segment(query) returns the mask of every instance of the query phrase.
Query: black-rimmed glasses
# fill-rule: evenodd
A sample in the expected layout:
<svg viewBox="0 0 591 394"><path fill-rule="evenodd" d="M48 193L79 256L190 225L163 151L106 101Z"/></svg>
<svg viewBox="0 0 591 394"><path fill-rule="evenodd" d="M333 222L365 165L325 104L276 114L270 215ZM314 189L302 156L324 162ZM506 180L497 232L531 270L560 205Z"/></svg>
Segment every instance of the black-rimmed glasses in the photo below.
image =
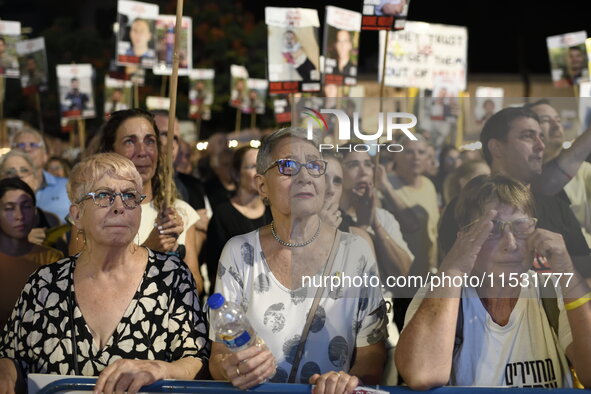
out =
<svg viewBox="0 0 591 394"><path fill-rule="evenodd" d="M78 203L88 199L92 199L97 206L102 207L108 207L112 206L117 196L120 196L125 207L133 209L140 205L141 203L147 196L143 195L136 191L117 192L105 191L98 191L96 192L92 192L86 193L83 197L79 199Z"/></svg>
<svg viewBox="0 0 591 394"><path fill-rule="evenodd" d="M309 175L313 177L319 177L325 174L327 166L327 161L321 160L312 160L305 163L300 162L292 159L279 159L266 169L263 173L264 174L277 165L279 172L283 175L290 176L294 176L298 174L303 166L305 167Z"/></svg>

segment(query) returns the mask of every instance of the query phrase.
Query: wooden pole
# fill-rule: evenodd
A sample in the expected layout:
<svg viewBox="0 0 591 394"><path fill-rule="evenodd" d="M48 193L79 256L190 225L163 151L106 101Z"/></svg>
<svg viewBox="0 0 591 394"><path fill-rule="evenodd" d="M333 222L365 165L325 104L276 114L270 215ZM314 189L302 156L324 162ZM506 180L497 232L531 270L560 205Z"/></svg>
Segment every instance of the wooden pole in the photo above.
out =
<svg viewBox="0 0 591 394"><path fill-rule="evenodd" d="M81 118L77 119L78 131L80 150L81 155L83 155L85 150L86 137L85 128L85 120Z"/></svg>
<svg viewBox="0 0 591 394"><path fill-rule="evenodd" d="M250 125L250 129L254 130L256 127L256 111L254 107L251 108Z"/></svg>
<svg viewBox="0 0 591 394"><path fill-rule="evenodd" d="M167 78L168 80L167 75L163 75L161 79L161 85L160 96L163 97L165 96L166 90Z"/></svg>
<svg viewBox="0 0 591 394"><path fill-rule="evenodd" d="M200 113L200 115L196 120L196 141L200 141L201 121L202 123L201 115Z"/></svg>
<svg viewBox="0 0 591 394"><path fill-rule="evenodd" d="M236 107L235 126L235 132L239 132L241 128L241 116L242 114L240 106Z"/></svg>
<svg viewBox="0 0 591 394"><path fill-rule="evenodd" d="M3 75L0 75L0 148L8 145L8 140L6 130L6 126L4 118L4 105L5 79Z"/></svg>
<svg viewBox="0 0 591 394"><path fill-rule="evenodd" d="M383 111L383 102L385 86L385 80L387 61L388 47L390 34L390 30L386 30L385 42L384 46L382 64L382 69L380 81L379 102L379 113L381 114ZM380 151L378 150L375 157L375 163L376 169L380 162ZM377 181L377 169L374 173L374 185ZM379 145L379 139L378 142Z"/></svg>
<svg viewBox="0 0 591 394"><path fill-rule="evenodd" d="M177 0L177 8L175 29L174 48L172 74L170 78L170 84L169 93L170 101L167 138L167 148L166 163L168 171L167 170L165 181L165 203L168 206L172 205L173 200L172 191L173 162L174 158L172 157L173 149L174 125L176 118L176 106L178 75L178 71L180 58L179 54L180 34L182 26L183 0Z"/></svg>
<svg viewBox="0 0 591 394"><path fill-rule="evenodd" d="M289 93L289 99L291 107L291 123L292 127L293 127L298 125L293 123L296 121L296 110L295 95L292 91L292 93Z"/></svg>
<svg viewBox="0 0 591 394"><path fill-rule="evenodd" d="M137 82L133 82L133 106L134 108L138 108L140 107L139 98L139 85Z"/></svg>

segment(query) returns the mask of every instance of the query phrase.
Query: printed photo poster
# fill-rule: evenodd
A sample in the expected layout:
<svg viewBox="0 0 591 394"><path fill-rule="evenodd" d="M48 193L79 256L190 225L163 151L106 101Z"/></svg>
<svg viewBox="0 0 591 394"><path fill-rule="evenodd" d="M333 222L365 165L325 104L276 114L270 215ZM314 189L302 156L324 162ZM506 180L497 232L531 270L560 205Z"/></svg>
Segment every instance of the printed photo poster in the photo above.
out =
<svg viewBox="0 0 591 394"><path fill-rule="evenodd" d="M490 117L503 108L504 88L488 87L476 87L474 103L474 117L475 123L479 126L483 126L484 124Z"/></svg>
<svg viewBox="0 0 591 394"><path fill-rule="evenodd" d="M359 51L359 37L361 25L361 14L356 12L332 6L326 6L326 21L324 29L323 54L323 84L348 85L355 85L357 81L357 70Z"/></svg>
<svg viewBox="0 0 591 394"><path fill-rule="evenodd" d="M47 90L47 78L48 72L47 59L45 46L45 42L43 37L33 39L20 41L16 43L16 51L18 55L19 61L21 85L25 94L33 94L37 92L41 92Z"/></svg>
<svg viewBox="0 0 591 394"><path fill-rule="evenodd" d="M288 94L278 94L273 97L273 104L275 120L277 124L286 123L291 123L291 105Z"/></svg>
<svg viewBox="0 0 591 394"><path fill-rule="evenodd" d="M155 24L159 13L159 9L158 5L136 1L124 0L118 0L118 23L119 27L117 37L117 63L120 65L138 65L143 68L152 68L156 62L155 43Z"/></svg>
<svg viewBox="0 0 591 394"><path fill-rule="evenodd" d="M79 64L69 65L56 65L59 90L61 118L66 119L73 119L94 118L96 114L93 96L92 82L93 70L91 64Z"/></svg>
<svg viewBox="0 0 591 394"><path fill-rule="evenodd" d="M20 22L16 21L0 21L0 75L9 78L18 78L20 74L18 56L16 49L16 43L20 40L21 28Z"/></svg>
<svg viewBox="0 0 591 394"><path fill-rule="evenodd" d="M579 90L579 118L581 126L579 129L581 133L588 129L591 125L591 82L585 81L580 83Z"/></svg>
<svg viewBox="0 0 591 394"><path fill-rule="evenodd" d="M398 31L390 34L387 50L385 85L396 87L413 87L432 90L435 88L435 78L443 78L447 83L454 85L454 90L461 91L466 90L468 34L466 27L408 21L404 31ZM386 32L380 31L379 79L381 77Z"/></svg>
<svg viewBox="0 0 591 394"><path fill-rule="evenodd" d="M266 23L268 27L268 62L269 92L273 94L279 93L316 92L320 90L320 56L318 30L320 25L317 11L313 9L266 7L265 12Z"/></svg>
<svg viewBox="0 0 591 394"><path fill-rule="evenodd" d="M362 15L362 30L401 30L405 28L410 0L363 0Z"/></svg>
<svg viewBox="0 0 591 394"><path fill-rule="evenodd" d="M146 106L149 111L156 110L169 110L170 108L170 98L168 97L154 96L148 96L146 99Z"/></svg>
<svg viewBox="0 0 591 394"><path fill-rule="evenodd" d="M244 66L236 65L231 65L231 91L229 105L235 108L241 108L247 102L248 98L248 92L247 81L249 76L247 70Z"/></svg>
<svg viewBox="0 0 591 394"><path fill-rule="evenodd" d="M242 108L242 112L245 113L252 114L253 112L257 114L263 114L265 113L267 89L268 89L268 81L265 79L255 79L249 78L247 81L247 85L248 91L247 100L243 103Z"/></svg>
<svg viewBox="0 0 591 394"><path fill-rule="evenodd" d="M571 33L547 37L547 44L551 68L552 79L555 87L567 87L585 81L589 81L589 74L587 52L585 45L587 34L585 30Z"/></svg>
<svg viewBox="0 0 591 394"><path fill-rule="evenodd" d="M189 118L194 119L211 120L211 105L213 104L214 94L214 85L215 69L194 69L189 71Z"/></svg>
<svg viewBox="0 0 591 394"><path fill-rule="evenodd" d="M123 80L130 81L134 84L136 84L139 86L144 86L145 82L145 69L141 68L136 65L123 66L119 66L115 60L111 60L109 66L108 75L113 79Z"/></svg>
<svg viewBox="0 0 591 394"><path fill-rule="evenodd" d="M176 16L174 15L159 15L155 23L155 40L156 62L153 68L154 75L172 75L172 70L173 62ZM188 17L183 17L180 31L179 56L179 64L178 75L187 76L192 66L192 18Z"/></svg>
<svg viewBox="0 0 591 394"><path fill-rule="evenodd" d="M107 118L114 112L128 109L132 107L132 100L133 94L132 89L133 83L129 80L125 80L115 79L105 75L104 102L104 117Z"/></svg>

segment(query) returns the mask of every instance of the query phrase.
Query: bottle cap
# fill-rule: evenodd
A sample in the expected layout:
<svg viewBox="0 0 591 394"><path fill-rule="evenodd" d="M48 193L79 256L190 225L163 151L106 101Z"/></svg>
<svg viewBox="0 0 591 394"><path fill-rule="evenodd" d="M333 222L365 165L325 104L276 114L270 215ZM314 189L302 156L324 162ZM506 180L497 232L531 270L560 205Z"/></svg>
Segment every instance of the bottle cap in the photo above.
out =
<svg viewBox="0 0 591 394"><path fill-rule="evenodd" d="M225 300L222 294L218 293L215 293L209 297L207 302L209 307L214 310L219 308L224 304Z"/></svg>

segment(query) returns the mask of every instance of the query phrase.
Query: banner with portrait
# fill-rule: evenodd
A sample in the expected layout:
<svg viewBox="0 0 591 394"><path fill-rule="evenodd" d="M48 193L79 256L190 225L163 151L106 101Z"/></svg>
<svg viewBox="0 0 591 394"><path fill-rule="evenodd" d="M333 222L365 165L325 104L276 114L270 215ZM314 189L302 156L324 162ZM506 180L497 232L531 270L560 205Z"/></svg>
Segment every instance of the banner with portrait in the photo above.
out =
<svg viewBox="0 0 591 394"><path fill-rule="evenodd" d="M21 28L21 23L17 21L0 21L0 75L9 78L18 78L20 74L18 56L16 49L16 43L20 40Z"/></svg>
<svg viewBox="0 0 591 394"><path fill-rule="evenodd" d="M133 83L128 80L115 79L105 75L104 100L104 115L106 119L114 112L128 109L132 107L132 100L133 94L132 89Z"/></svg>
<svg viewBox="0 0 591 394"><path fill-rule="evenodd" d="M323 52L324 61L323 64L323 84L348 85L355 85L357 82L357 71L359 52L359 37L361 25L361 14L356 12L332 6L326 6L326 21L324 29Z"/></svg>
<svg viewBox="0 0 591 394"><path fill-rule="evenodd" d="M196 119L211 120L211 105L213 104L214 96L214 85L215 69L193 69L189 71L189 118Z"/></svg>
<svg viewBox="0 0 591 394"><path fill-rule="evenodd" d="M552 79L554 86L559 88L571 86L589 80L589 75L587 53L585 42L587 38L586 30L570 33L547 37L547 44L551 69Z"/></svg>
<svg viewBox="0 0 591 394"><path fill-rule="evenodd" d="M33 39L20 41L16 43L16 50L19 61L20 75L21 85L25 94L32 94L47 90L47 79L48 71L46 51L45 46L45 42L43 37Z"/></svg>
<svg viewBox="0 0 591 394"><path fill-rule="evenodd" d="M241 108L247 102L248 98L248 92L247 81L249 76L247 70L244 66L236 65L231 65L231 88L229 106L236 108Z"/></svg>
<svg viewBox="0 0 591 394"><path fill-rule="evenodd" d="M117 18L118 26L117 42L116 46L117 62L120 65L138 65L144 68L152 68L156 62L155 43L155 23L158 17L159 11L158 5L130 0L118 0L118 14Z"/></svg>
<svg viewBox="0 0 591 394"><path fill-rule="evenodd" d="M313 92L320 90L320 70L318 29L320 25L317 11L313 9L265 7L265 18L268 29L268 63L269 93L278 93Z"/></svg>
<svg viewBox="0 0 591 394"><path fill-rule="evenodd" d="M362 30L400 30L405 28L410 0L363 0L362 13Z"/></svg>
<svg viewBox="0 0 591 394"><path fill-rule="evenodd" d="M476 88L474 104L474 112L473 110L475 124L482 127L484 124L490 117L503 108L504 88L488 87L483 87L481 86Z"/></svg>
<svg viewBox="0 0 591 394"><path fill-rule="evenodd" d="M454 90L461 91L466 90L467 63L467 44L468 36L466 27L407 21L405 30L391 33L388 39L386 64L385 85L396 87L415 87L434 90L436 78L445 79L446 83L454 85ZM386 31L380 31L380 44L379 73L381 77Z"/></svg>
<svg viewBox="0 0 591 394"><path fill-rule="evenodd" d="M266 102L266 98L268 86L268 81L265 79L255 79L249 78L247 81L247 87L248 91L247 96L247 100L243 102L242 107L242 112L252 114L252 113L261 114L265 114Z"/></svg>
<svg viewBox="0 0 591 394"><path fill-rule="evenodd" d="M580 83L579 90L579 119L581 126L579 129L581 133L591 127L591 81L585 81Z"/></svg>
<svg viewBox="0 0 591 394"><path fill-rule="evenodd" d="M154 75L172 75L176 19L176 15L159 15L155 23L155 40L156 62L153 68ZM185 76L189 74L189 71L192 67L192 18L188 17L183 17L180 31L179 32L180 36L179 49L179 62L178 75Z"/></svg>
<svg viewBox="0 0 591 394"><path fill-rule="evenodd" d="M168 111L170 108L170 98L168 97L154 96L148 96L146 99L146 107L149 111L158 110L164 110Z"/></svg>
<svg viewBox="0 0 591 394"><path fill-rule="evenodd" d="M93 70L91 64L69 64L67 65L57 65L56 69L57 73L59 92L61 117L65 119L76 119L93 118L96 116L92 82Z"/></svg>

